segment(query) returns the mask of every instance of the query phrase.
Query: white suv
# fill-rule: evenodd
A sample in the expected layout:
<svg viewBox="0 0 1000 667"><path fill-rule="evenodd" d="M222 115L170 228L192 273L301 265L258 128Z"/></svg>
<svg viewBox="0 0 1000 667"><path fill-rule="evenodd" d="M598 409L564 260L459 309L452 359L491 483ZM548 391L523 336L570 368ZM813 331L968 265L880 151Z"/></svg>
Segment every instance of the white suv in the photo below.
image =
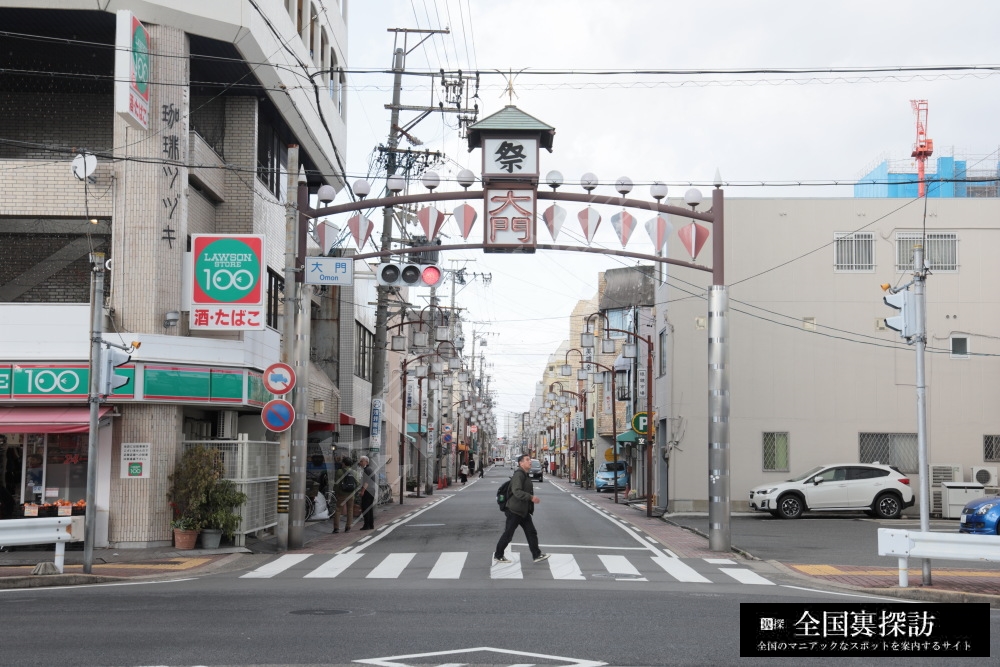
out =
<svg viewBox="0 0 1000 667"><path fill-rule="evenodd" d="M894 467L888 465L851 463L819 466L802 475L786 481L761 485L754 488L749 493L750 505L753 510L770 512L773 516L789 519L799 518L804 511L862 511L880 518L898 518L904 508L914 505L914 496L909 479Z"/></svg>

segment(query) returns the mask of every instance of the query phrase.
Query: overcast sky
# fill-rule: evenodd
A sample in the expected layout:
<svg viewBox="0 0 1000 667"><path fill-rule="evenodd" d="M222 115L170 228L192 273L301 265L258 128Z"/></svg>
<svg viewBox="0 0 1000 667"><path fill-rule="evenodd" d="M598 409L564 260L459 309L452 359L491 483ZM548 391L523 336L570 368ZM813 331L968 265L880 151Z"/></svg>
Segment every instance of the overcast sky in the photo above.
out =
<svg viewBox="0 0 1000 667"><path fill-rule="evenodd" d="M480 120L508 104L506 73L513 72L514 105L557 129L552 154L542 151L540 171L559 170L575 193L582 173L595 172L603 185L596 192L613 195L613 181L627 175L637 184L632 196L648 199L648 184L656 179L668 183L671 197L679 197L694 183L708 196L716 168L726 183L726 197L851 197L851 182L882 158L908 159L916 134L910 99L929 100L928 136L934 140L935 155L989 156L995 166L1000 138L1000 78L995 71L943 70L948 67L1000 65L996 34L1000 21L1000 2L968 1L951 5L925 1L751 2L669 2L665 0L352 0L349 4L349 69L390 69L395 36L387 28L450 28L451 34L434 36L407 56L406 70L480 72ZM442 254L442 264L483 275L459 290L456 299L472 329L487 333L487 359L497 392L499 433L510 430L527 407L549 355L568 334L568 315L577 301L595 296L598 271L635 264L629 260L582 253L544 252L522 257L455 251ZM367 176L372 150L388 139L392 78L384 73L351 73L348 94L348 180ZM458 137L454 115L434 113L410 131L427 149L443 151L449 159L439 170L445 180L465 166L479 174L481 156ZM440 89L430 90L427 77L404 77L402 105L438 104ZM751 70L861 68L938 68L923 72L763 74ZM593 245L621 248L606 211ZM575 206L564 204L569 213L560 240L580 239ZM649 253L652 246L640 225L627 249ZM708 284L708 273L670 269L685 281ZM689 70L678 74L629 75L600 71ZM463 242L453 221L444 228L445 244ZM539 242L550 242L543 223L539 222ZM438 293L449 301L450 281ZM376 244L382 217L375 211ZM375 181L373 196L385 185ZM404 111L403 126L414 117ZM481 233L480 221L469 240Z"/></svg>

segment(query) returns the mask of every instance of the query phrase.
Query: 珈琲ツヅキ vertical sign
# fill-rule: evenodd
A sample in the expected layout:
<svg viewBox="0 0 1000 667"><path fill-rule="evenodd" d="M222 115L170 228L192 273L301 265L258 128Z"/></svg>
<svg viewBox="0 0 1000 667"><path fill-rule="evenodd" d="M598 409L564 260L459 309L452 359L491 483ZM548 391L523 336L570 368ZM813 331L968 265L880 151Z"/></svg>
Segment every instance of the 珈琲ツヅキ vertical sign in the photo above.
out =
<svg viewBox="0 0 1000 667"><path fill-rule="evenodd" d="M192 267L193 271L190 322L191 329L237 330L264 330L266 322L264 277L266 273L264 262L264 235L222 235L196 234L192 236Z"/></svg>
<svg viewBox="0 0 1000 667"><path fill-rule="evenodd" d="M149 87L150 71L149 33L129 10L118 10L116 28L115 83L114 103L116 112L134 128L146 130L149 126L150 91Z"/></svg>

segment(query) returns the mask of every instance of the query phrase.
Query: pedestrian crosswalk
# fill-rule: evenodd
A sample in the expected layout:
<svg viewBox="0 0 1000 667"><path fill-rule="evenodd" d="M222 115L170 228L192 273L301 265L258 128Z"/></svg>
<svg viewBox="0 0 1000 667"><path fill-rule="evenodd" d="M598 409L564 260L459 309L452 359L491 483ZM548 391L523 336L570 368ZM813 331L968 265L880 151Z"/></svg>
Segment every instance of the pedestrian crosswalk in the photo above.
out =
<svg viewBox="0 0 1000 667"><path fill-rule="evenodd" d="M451 552L435 553L374 553L354 552L335 554L285 554L240 576L247 579L296 578L319 579L386 579L396 581L410 579L460 579L592 581L644 582L697 583L737 583L749 585L774 585L770 580L730 559L719 558L683 559L643 551L629 554L552 553L547 561L535 564L528 555L515 552L509 553L510 563L495 563L490 553Z"/></svg>

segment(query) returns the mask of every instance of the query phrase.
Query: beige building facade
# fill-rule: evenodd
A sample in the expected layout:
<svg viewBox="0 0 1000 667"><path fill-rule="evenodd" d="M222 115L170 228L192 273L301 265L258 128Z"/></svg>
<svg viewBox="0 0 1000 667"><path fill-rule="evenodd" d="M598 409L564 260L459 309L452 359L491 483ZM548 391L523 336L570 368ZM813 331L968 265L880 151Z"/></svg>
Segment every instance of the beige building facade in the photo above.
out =
<svg viewBox="0 0 1000 667"><path fill-rule="evenodd" d="M927 438L933 500L939 509L939 481L982 481L988 491L998 487L996 472L1000 464L1000 360L1000 268L995 257L1000 209L998 199L728 199L726 203L726 278L729 288L730 398L730 493L733 511L747 508L748 490L755 485L784 479L824 463L878 461L900 467L918 493L916 353L897 332L885 327L884 319L899 313L883 303L882 282L901 287L912 279L912 248L923 242L930 270L926 283L926 374ZM708 427L706 293L693 285L708 284L706 276L670 266L667 281L658 288L656 330L661 343L658 355L668 371L658 379L658 420L670 450L669 503L671 511L707 510ZM680 243L670 242L670 257L690 260Z"/></svg>

